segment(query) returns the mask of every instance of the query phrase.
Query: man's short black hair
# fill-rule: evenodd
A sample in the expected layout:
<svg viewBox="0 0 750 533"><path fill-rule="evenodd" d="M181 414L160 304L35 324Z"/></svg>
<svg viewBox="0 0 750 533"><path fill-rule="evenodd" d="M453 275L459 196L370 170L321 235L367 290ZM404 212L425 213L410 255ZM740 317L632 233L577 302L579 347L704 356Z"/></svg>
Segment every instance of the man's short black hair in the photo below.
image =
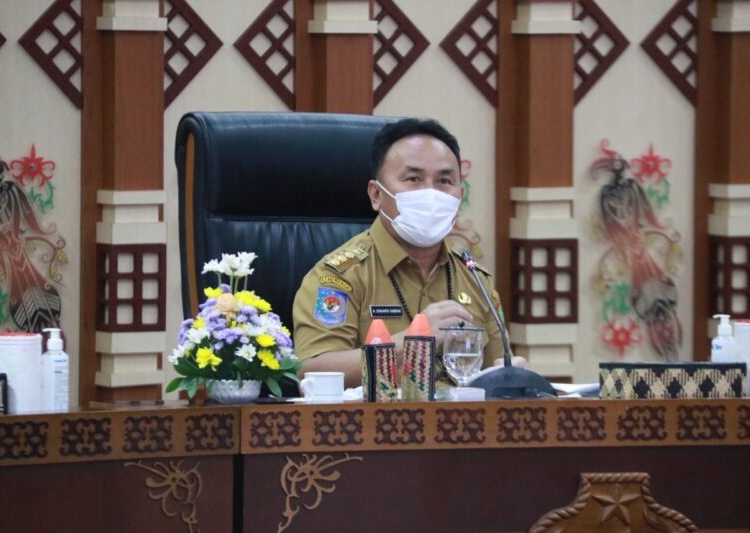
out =
<svg viewBox="0 0 750 533"><path fill-rule="evenodd" d="M459 167L461 159L459 146L456 138L447 129L434 119L405 118L395 122L386 124L375 136L371 154L371 179L376 180L383 164L388 151L394 143L403 138L415 135L427 135L435 138L446 144L456 157Z"/></svg>

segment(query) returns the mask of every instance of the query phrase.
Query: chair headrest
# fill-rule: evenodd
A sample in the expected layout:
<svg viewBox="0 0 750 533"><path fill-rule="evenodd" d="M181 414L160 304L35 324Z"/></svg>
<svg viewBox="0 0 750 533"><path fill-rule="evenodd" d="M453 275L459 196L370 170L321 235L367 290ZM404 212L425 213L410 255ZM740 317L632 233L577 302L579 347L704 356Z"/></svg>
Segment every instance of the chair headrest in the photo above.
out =
<svg viewBox="0 0 750 533"><path fill-rule="evenodd" d="M196 112L183 115L177 129L175 159L178 172L180 239L184 316L193 316L202 297L204 287L216 281L200 274L204 263L225 253L248 251L258 254L250 287L272 304L284 323L291 328L291 308L294 295L302 278L318 259L367 226L375 218L365 189L370 176L370 155L373 138L380 128L394 118L359 115L315 113Z"/></svg>

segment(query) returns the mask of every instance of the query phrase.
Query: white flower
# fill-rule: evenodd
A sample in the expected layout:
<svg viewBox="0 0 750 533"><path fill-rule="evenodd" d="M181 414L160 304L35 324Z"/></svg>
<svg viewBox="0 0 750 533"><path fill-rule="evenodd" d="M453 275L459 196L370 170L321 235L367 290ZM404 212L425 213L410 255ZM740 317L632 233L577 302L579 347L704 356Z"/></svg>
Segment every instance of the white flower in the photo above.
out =
<svg viewBox="0 0 750 533"><path fill-rule="evenodd" d="M260 323L260 327L266 332L271 333L269 334L278 333L281 329L281 325L278 320L273 318L267 314L263 314L258 317Z"/></svg>
<svg viewBox="0 0 750 533"><path fill-rule="evenodd" d="M205 263L203 268L202 273L203 274L210 272L221 273L221 267L219 263L216 259L213 259L206 263Z"/></svg>
<svg viewBox="0 0 750 533"><path fill-rule="evenodd" d="M179 359L184 356L184 354L185 350L183 346L178 346L177 348L173 349L172 354L168 356L168 361L173 365L177 363L178 359Z"/></svg>
<svg viewBox="0 0 750 533"><path fill-rule="evenodd" d="M288 358L296 360L297 358L295 353L294 352L293 348L289 347L280 347L279 350L279 354L280 354L282 358Z"/></svg>
<svg viewBox="0 0 750 533"><path fill-rule="evenodd" d="M252 361L256 355L257 352L255 347L251 344L241 345L235 352L235 355L239 357L243 358L249 361Z"/></svg>
<svg viewBox="0 0 750 533"><path fill-rule="evenodd" d="M197 329L192 328L187 331L187 340L196 345L200 344L203 340L209 336L209 331L204 328Z"/></svg>
<svg viewBox="0 0 750 533"><path fill-rule="evenodd" d="M239 257L235 255L231 254L222 254L222 259L219 264L221 268L222 273L231 276L239 269L241 265Z"/></svg>
<svg viewBox="0 0 750 533"><path fill-rule="evenodd" d="M256 253L250 252L240 252L238 255L238 259L239 265L236 271L236 275L244 277L251 275L255 270L249 267L257 257Z"/></svg>
<svg viewBox="0 0 750 533"><path fill-rule="evenodd" d="M253 324L248 323L243 326L243 330L248 337L256 337L267 332L266 328L262 325L257 326Z"/></svg>

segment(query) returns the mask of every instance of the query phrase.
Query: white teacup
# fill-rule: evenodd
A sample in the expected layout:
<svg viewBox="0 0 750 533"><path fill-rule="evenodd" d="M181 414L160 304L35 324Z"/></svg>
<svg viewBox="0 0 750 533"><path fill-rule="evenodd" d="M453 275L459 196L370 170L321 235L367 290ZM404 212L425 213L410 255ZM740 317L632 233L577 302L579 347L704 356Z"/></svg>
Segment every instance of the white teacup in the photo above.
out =
<svg viewBox="0 0 750 533"><path fill-rule="evenodd" d="M343 401L344 391L344 372L315 372L305 372L304 377L300 382L300 388L304 396L314 402L338 402Z"/></svg>

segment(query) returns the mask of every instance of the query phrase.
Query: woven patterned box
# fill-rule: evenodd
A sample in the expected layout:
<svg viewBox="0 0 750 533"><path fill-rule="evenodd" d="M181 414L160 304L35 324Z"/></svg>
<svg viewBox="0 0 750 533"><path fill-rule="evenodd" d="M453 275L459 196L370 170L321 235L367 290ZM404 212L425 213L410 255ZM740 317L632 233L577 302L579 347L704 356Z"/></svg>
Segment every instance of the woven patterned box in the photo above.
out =
<svg viewBox="0 0 750 533"><path fill-rule="evenodd" d="M644 399L735 398L743 396L747 371L745 363L715 363L693 362L671 363L635 363L612 362L599 364L600 399Z"/></svg>

